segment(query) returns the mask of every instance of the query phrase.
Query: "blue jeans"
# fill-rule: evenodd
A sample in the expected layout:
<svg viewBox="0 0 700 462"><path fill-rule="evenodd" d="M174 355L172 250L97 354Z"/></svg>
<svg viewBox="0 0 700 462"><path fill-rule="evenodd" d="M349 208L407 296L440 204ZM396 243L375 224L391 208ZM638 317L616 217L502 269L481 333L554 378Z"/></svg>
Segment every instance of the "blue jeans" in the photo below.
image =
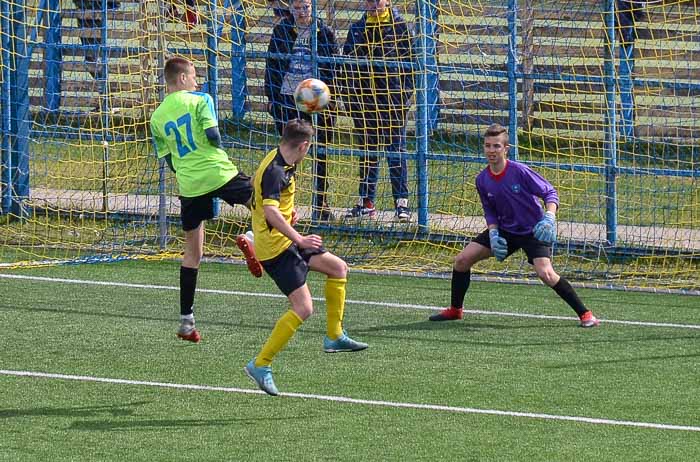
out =
<svg viewBox="0 0 700 462"><path fill-rule="evenodd" d="M399 113L393 117L393 123L391 119L380 124L370 120L355 121L356 125L360 132L362 139L360 144L368 151L360 157L360 173L359 194L361 199L368 199L374 202L376 197L376 190L379 172L379 163L378 156L375 152L383 151L387 152L387 158L394 201L408 198L408 178L406 148L406 129L405 114ZM383 124L388 125L388 128L379 128Z"/></svg>

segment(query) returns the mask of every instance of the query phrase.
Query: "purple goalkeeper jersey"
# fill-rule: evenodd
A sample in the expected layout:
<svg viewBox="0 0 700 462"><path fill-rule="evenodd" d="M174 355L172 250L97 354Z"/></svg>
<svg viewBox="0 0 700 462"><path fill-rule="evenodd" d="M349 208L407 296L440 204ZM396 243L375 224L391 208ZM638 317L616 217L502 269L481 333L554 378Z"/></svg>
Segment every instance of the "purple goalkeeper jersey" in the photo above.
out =
<svg viewBox="0 0 700 462"><path fill-rule="evenodd" d="M544 212L540 199L547 203L559 203L557 192L551 184L540 175L525 165L514 161L507 161L505 169L497 175L493 174L487 166L476 178L476 187L481 200L487 225L496 224L501 229L517 235L526 235L531 233L535 224L543 218Z"/></svg>

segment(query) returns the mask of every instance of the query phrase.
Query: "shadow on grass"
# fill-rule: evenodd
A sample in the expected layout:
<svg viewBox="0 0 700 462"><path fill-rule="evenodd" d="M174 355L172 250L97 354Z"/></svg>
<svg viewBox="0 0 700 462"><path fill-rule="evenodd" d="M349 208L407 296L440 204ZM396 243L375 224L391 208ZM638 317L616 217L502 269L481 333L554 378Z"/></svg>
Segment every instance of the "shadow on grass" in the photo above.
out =
<svg viewBox="0 0 700 462"><path fill-rule="evenodd" d="M75 422L67 428L68 430L87 431L126 431L136 429L152 429L160 431L166 428L216 427L221 427L235 424L246 425L255 425L259 422L265 421L276 422L280 420L285 420L277 417L264 418L240 418L218 419L157 419L122 421L107 420L97 421L87 421ZM288 418L287 420L299 420L296 418Z"/></svg>
<svg viewBox="0 0 700 462"><path fill-rule="evenodd" d="M681 359L696 358L700 357L700 353L694 353L696 354L674 355L642 356L643 357L614 359L610 360L599 360L587 362L577 362L574 364L564 364L552 366L544 366L545 368L550 369L581 368L580 367L603 365L621 363L626 364L638 362L657 361L663 361L677 359Z"/></svg>
<svg viewBox="0 0 700 462"><path fill-rule="evenodd" d="M455 344L490 345L501 347L569 345L580 344L618 344L638 342L681 340L698 340L698 335L664 336L651 336L640 333L636 336L621 337L617 336L604 338L579 336L578 332L582 330L573 318L570 322L555 320L521 319L516 323L489 323L467 319L458 321L438 322L425 321L380 325L369 327L348 327L348 333L352 336L364 333L371 338L406 340L431 343L440 342ZM544 329L553 330L559 334L562 329L571 330L572 338L567 340L557 340L550 338L537 337L541 341L505 342L501 336L495 341L479 341L471 339L460 340L450 339L440 340L432 336L426 337L391 335L382 334L382 332L422 332L428 334L443 331L451 333L460 332L467 334L489 332L487 330L533 332ZM122 320L129 319L172 323L172 334L174 338L179 315L175 313L171 316L165 317L137 315L120 312L110 313L76 309L25 307L12 306L7 309L31 312L40 312L92 316ZM254 329L269 332L274 326L274 319L264 323L254 323L206 320L197 322L204 336L207 326L215 326L236 329ZM326 329L315 329L305 326L297 332L296 336L316 335L322 338L326 334ZM178 341L182 345L197 345L189 342ZM605 327L598 327L592 333L605 329ZM315 316L324 316L322 311ZM163 335L170 335L169 331Z"/></svg>
<svg viewBox="0 0 700 462"><path fill-rule="evenodd" d="M151 401L141 401L131 403L109 406L98 406L76 407L57 408L45 407L21 409L0 409L0 419L23 417L90 417L108 414L115 416L129 416L134 415L136 407L151 403Z"/></svg>

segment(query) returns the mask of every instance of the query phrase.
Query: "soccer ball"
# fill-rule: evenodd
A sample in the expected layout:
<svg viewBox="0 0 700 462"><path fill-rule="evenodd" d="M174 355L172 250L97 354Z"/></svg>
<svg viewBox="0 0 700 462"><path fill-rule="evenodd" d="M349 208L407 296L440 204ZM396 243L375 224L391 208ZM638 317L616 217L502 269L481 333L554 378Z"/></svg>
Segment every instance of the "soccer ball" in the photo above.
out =
<svg viewBox="0 0 700 462"><path fill-rule="evenodd" d="M329 104L331 97L330 91L327 85L322 81L317 79L309 78L299 83L294 92L294 98L297 109L306 113L313 113L322 111Z"/></svg>

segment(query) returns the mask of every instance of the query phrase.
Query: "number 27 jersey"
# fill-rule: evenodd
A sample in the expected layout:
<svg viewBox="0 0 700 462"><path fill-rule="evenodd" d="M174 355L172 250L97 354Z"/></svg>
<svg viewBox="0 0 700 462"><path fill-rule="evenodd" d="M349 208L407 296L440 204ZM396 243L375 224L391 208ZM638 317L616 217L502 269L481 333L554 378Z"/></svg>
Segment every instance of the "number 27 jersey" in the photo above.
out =
<svg viewBox="0 0 700 462"><path fill-rule="evenodd" d="M150 120L151 130L159 159L171 153L172 164L175 170L181 197L197 197L216 190L237 175L238 171L224 150L212 145L206 136L205 129L219 126L211 96L202 92L178 91L168 95L153 113Z"/></svg>

